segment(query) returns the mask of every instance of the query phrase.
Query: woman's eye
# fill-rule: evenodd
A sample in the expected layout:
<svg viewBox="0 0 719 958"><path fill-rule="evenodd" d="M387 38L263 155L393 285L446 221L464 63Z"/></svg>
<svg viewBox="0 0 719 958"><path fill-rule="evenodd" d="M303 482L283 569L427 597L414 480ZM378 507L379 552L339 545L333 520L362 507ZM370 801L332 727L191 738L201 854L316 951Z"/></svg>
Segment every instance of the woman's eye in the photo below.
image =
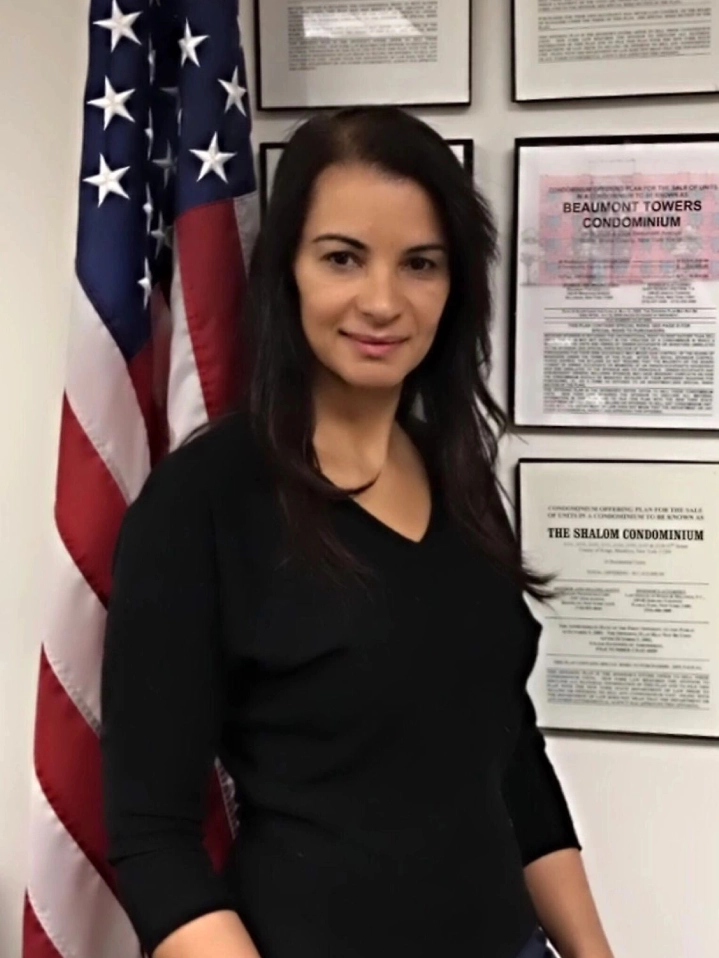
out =
<svg viewBox="0 0 719 958"><path fill-rule="evenodd" d="M353 265L354 261L353 255L347 251L334 251L326 255L324 259L336 266L343 268Z"/></svg>
<svg viewBox="0 0 719 958"><path fill-rule="evenodd" d="M416 256L408 260L407 264L412 271L421 272L429 272L437 268L437 262L426 257Z"/></svg>

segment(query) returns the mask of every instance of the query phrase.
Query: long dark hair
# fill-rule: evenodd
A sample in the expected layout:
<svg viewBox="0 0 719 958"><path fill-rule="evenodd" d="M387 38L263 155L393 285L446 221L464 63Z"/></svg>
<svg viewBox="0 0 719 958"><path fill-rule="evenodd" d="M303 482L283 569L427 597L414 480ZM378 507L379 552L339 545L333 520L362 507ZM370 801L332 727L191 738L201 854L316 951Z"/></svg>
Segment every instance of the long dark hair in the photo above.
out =
<svg viewBox="0 0 719 958"><path fill-rule="evenodd" d="M312 567L334 573L352 571L362 575L362 565L337 539L328 520L328 500L345 498L359 490L340 490L322 475L313 447L314 419L312 388L314 357L303 332L293 264L317 177L330 164L359 162L419 184L433 199L449 246L450 292L433 345L424 360L404 381L397 417L399 424L417 441L453 518L501 572L538 599L548 595L547 578L534 573L523 563L518 544L502 506L496 472L498 439L507 427L506 417L486 387L491 355L490 332L491 307L490 272L497 252L495 224L486 202L441 136L422 122L399 108L385 106L349 108L313 116L296 130L284 148L275 173L272 190L250 264L244 324L251 361L246 400L254 430L274 466L282 505L291 533L292 546Z"/></svg>

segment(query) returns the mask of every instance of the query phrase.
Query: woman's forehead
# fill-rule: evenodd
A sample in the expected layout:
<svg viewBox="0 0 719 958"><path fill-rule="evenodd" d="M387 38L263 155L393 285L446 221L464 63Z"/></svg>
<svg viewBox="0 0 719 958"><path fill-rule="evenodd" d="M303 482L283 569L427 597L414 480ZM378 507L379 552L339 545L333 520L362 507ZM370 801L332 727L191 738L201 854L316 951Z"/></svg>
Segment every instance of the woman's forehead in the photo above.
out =
<svg viewBox="0 0 719 958"><path fill-rule="evenodd" d="M396 233L420 231L423 235L417 242L428 242L441 236L441 225L432 199L423 187L414 180L396 177L365 164L354 163L330 165L320 174L315 182L305 224L308 231L330 227L334 232L344 228L391 231Z"/></svg>

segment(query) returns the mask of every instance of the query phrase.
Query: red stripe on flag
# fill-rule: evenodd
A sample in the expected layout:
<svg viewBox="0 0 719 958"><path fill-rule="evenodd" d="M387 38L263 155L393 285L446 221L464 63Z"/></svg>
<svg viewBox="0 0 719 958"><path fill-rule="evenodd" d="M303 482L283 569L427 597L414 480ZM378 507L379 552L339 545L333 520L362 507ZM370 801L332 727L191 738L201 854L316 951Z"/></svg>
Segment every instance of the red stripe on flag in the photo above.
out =
<svg viewBox="0 0 719 958"><path fill-rule="evenodd" d="M166 416L167 363L163 356L161 361L159 354L165 346L150 339L128 364L128 371L145 424L150 454L150 462L153 467L168 450L168 432Z"/></svg>
<svg viewBox="0 0 719 958"><path fill-rule="evenodd" d="M67 694L50 665L43 648L41 653L35 735L35 763L37 778L55 813L82 851L113 891L115 882L112 870L105 860L107 843L102 813L102 798L100 752L98 738Z"/></svg>
<svg viewBox="0 0 719 958"><path fill-rule="evenodd" d="M221 872L227 859L232 841L232 836L219 777L216 771L213 771L209 790L208 813L203 824L204 845L210 857L215 871Z"/></svg>
<svg viewBox="0 0 719 958"><path fill-rule="evenodd" d="M240 344L240 319L245 287L245 268L233 201L229 200L192 209L182 215L176 222L176 239L180 261L183 295L188 326L209 420L222 414L235 403L243 374Z"/></svg>
<svg viewBox="0 0 719 958"><path fill-rule="evenodd" d="M55 518L58 530L74 562L105 606L110 592L112 558L115 544L126 506L125 500L115 481L73 413L66 396L63 400L57 475Z"/></svg>
<svg viewBox="0 0 719 958"><path fill-rule="evenodd" d="M63 958L51 942L39 921L26 894L24 901L22 934L23 940L23 955L30 955L34 958Z"/></svg>

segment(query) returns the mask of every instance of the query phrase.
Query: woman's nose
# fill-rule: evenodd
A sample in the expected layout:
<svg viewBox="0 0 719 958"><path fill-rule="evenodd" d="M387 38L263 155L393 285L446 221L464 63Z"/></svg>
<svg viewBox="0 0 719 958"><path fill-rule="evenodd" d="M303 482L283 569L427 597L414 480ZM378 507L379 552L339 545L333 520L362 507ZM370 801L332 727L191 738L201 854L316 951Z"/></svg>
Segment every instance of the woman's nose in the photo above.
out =
<svg viewBox="0 0 719 958"><path fill-rule="evenodd" d="M388 322L396 318L402 312L402 298L399 279L394 269L384 268L375 268L367 271L363 280L357 299L358 306L362 313L378 322Z"/></svg>

